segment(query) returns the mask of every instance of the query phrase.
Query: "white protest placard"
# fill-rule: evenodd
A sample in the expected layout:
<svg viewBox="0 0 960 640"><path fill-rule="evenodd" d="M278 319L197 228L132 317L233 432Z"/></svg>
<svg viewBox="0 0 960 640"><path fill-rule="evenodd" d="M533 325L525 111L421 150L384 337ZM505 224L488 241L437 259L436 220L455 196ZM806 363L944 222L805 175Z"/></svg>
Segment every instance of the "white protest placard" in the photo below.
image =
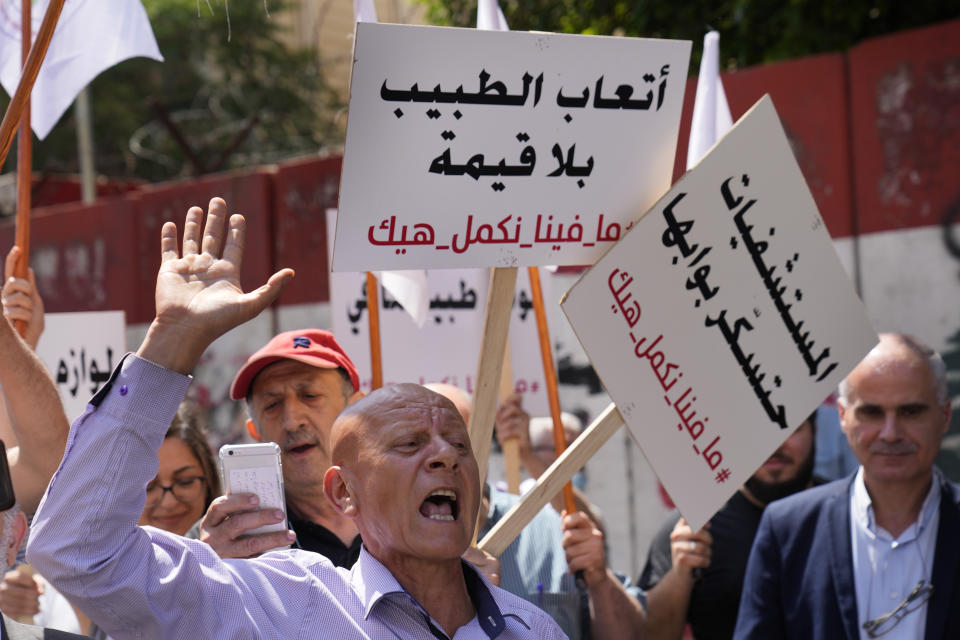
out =
<svg viewBox="0 0 960 640"><path fill-rule="evenodd" d="M835 251L769 97L762 98L694 169L686 174L569 292L561 306L632 434L683 515L697 531L836 386L878 340Z"/></svg>
<svg viewBox="0 0 960 640"><path fill-rule="evenodd" d="M109 378L115 366L126 352L125 327L125 315L123 311L49 313L44 316L45 328L37 346L36 353L46 366L58 388L68 419L72 421L83 413L89 400Z"/></svg>
<svg viewBox="0 0 960 640"><path fill-rule="evenodd" d="M359 23L357 29L333 266L334 271L592 264L670 185L691 44L679 41Z"/></svg>
<svg viewBox="0 0 960 640"><path fill-rule="evenodd" d="M428 289L430 293L429 312L425 325L420 329L398 302L381 286L379 292L381 357L384 384L403 382L444 382L473 394L490 275L486 269L427 270ZM514 390L523 395L523 407L531 416L547 415L549 411L535 318L527 273L520 272L510 320L511 358ZM362 390L370 392L371 368L365 273L340 273L330 272L330 298L333 334L358 368ZM549 279L542 282L546 297L550 298ZM329 226L336 212L327 211Z"/></svg>

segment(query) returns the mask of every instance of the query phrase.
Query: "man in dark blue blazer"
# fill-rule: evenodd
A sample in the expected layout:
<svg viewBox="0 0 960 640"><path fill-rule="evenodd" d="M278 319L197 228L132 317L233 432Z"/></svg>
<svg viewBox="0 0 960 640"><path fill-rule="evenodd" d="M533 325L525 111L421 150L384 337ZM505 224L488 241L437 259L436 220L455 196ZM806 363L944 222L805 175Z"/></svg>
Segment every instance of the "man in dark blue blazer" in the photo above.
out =
<svg viewBox="0 0 960 640"><path fill-rule="evenodd" d="M950 420L950 403L946 388L945 365L938 354L913 338L898 334L882 334L880 342L841 384L839 406L842 427L862 467L851 477L797 494L766 507L748 562L735 635L737 639L771 640L780 638L856 640L870 638L925 640L960 638L960 585L955 584L960 573L960 488L946 480L933 464Z"/></svg>

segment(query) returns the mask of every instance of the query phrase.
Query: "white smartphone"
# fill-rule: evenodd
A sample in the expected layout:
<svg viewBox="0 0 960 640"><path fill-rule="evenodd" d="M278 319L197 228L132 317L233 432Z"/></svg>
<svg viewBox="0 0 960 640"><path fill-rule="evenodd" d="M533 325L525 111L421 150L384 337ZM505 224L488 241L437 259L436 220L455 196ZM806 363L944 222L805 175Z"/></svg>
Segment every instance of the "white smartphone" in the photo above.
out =
<svg viewBox="0 0 960 640"><path fill-rule="evenodd" d="M275 443L258 443L252 444L223 445L219 451L219 460L222 483L227 494L238 493L253 493L258 496L260 508L269 508L282 510L285 516L282 522L263 526L249 531L249 535L288 530L279 446Z"/></svg>

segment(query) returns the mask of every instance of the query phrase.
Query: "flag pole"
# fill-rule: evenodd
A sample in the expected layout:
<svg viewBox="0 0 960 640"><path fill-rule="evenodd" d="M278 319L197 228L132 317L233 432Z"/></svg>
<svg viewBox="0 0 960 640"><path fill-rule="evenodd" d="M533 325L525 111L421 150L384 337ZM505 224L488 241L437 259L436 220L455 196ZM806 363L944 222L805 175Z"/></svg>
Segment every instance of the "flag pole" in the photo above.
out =
<svg viewBox="0 0 960 640"><path fill-rule="evenodd" d="M36 39L32 46L24 69L19 82L0 124L0 167L4 164L12 145L12 141L30 95L51 40L65 0L50 0Z"/></svg>
<svg viewBox="0 0 960 640"><path fill-rule="evenodd" d="M21 248L21 253L14 267L14 276L18 278L28 278L30 239L30 223L32 172L32 140L30 114L30 102L28 93L20 123L17 153L17 203L15 245ZM21 0L21 60L22 70L25 69L30 52L32 41L32 33L31 0ZM26 321L16 319L13 324L20 335L24 336L27 328Z"/></svg>
<svg viewBox="0 0 960 640"><path fill-rule="evenodd" d="M368 325L370 345L371 369L371 390L375 390L383 386L381 345L380 338L378 282L376 276L369 270L366 274L366 290L368 317Z"/></svg>
<svg viewBox="0 0 960 640"><path fill-rule="evenodd" d="M544 368L545 383L552 418L555 449L557 456L561 455L566 448L566 440L561 418L558 394L558 384L553 359L538 267L532 266L528 268L531 290L531 295L537 323L538 334ZM567 482L563 487L563 494L564 506L568 514L576 513L577 509L571 482Z"/></svg>

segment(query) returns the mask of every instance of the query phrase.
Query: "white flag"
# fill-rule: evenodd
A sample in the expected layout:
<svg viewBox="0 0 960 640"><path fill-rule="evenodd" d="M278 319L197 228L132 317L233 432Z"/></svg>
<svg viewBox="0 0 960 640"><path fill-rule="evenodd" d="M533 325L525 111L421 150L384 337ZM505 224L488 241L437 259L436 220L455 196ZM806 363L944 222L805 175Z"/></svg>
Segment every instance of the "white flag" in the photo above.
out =
<svg viewBox="0 0 960 640"><path fill-rule="evenodd" d="M403 271L386 271L374 272L380 283L402 306L412 318L418 328L422 328L427 318L429 307L429 295L426 272L422 270L405 270ZM354 0L355 22L377 22L377 15L373 0Z"/></svg>
<svg viewBox="0 0 960 640"><path fill-rule="evenodd" d="M477 10L477 23L476 28L483 30L491 30L508 31L509 29L504 15L498 4L497 0L479 0Z"/></svg>
<svg viewBox="0 0 960 640"><path fill-rule="evenodd" d="M83 88L104 70L124 60L135 57L145 57L163 61L145 10L139 0L71 0L65 3L31 95L31 126L38 139L44 139ZM0 84L12 96L18 84L21 70L21 0L0 0ZM34 40L50 0L34 0L31 13Z"/></svg>
<svg viewBox="0 0 960 640"><path fill-rule="evenodd" d="M731 114L719 74L719 32L711 31L704 37L704 49L699 71L687 156L687 170L695 165L732 126Z"/></svg>
<svg viewBox="0 0 960 640"><path fill-rule="evenodd" d="M429 310L429 301L427 277L425 270L397 270L375 272L382 286L396 299L412 318L418 328L422 328L427 318Z"/></svg>

